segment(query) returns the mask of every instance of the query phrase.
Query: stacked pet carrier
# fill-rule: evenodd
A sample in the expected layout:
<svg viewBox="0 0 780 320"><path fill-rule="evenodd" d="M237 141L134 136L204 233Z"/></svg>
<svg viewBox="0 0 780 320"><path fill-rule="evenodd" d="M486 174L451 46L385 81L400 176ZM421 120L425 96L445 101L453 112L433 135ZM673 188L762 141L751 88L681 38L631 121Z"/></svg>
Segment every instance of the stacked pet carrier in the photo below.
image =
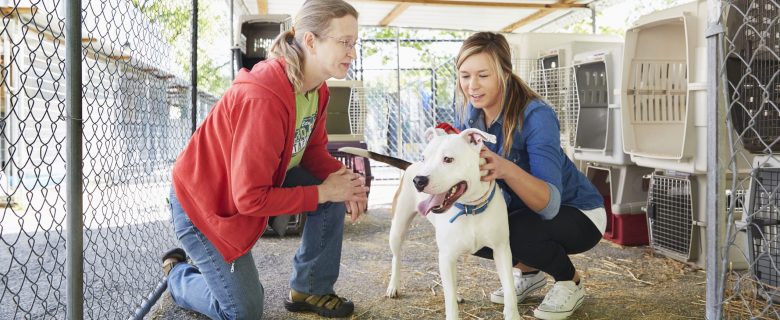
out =
<svg viewBox="0 0 780 320"><path fill-rule="evenodd" d="M276 14L274 15L245 15L240 17L237 22L236 34L234 39L235 43L232 50L234 66L234 70L237 71L243 68L251 69L255 64L268 58L271 45L277 36L281 33L291 28L291 16L284 14Z"/></svg>
<svg viewBox="0 0 780 320"><path fill-rule="evenodd" d="M706 192L707 157L706 48L705 30L707 23L706 1L700 0L695 2L655 13L642 18L626 32L621 93L623 144L624 150L637 165L655 169L651 177L647 200L647 214L651 248L672 258L704 267L705 262ZM736 253L731 259L735 268L745 265L744 261ZM739 163L738 168L747 168L747 164Z"/></svg>
<svg viewBox="0 0 780 320"><path fill-rule="evenodd" d="M548 34L532 33L530 34L512 34L507 36L509 42L513 46L515 69L522 78L553 107L559 119L561 130L561 144L568 156L572 157L574 141L576 134L579 104L577 100L576 89L576 83L571 66L574 55L621 43L618 37L581 34Z"/></svg>
<svg viewBox="0 0 780 320"><path fill-rule="evenodd" d="M574 56L572 71L576 84L579 107L576 134L574 138L574 159L587 163L586 175L602 194L607 212L607 226L604 237L609 240L622 245L648 245L648 238L646 218L642 208L646 202L647 193L643 186L643 177L653 170L634 165L627 154L623 152L622 140L620 99L619 92L616 88L621 78L622 45L615 44L596 51L582 53Z"/></svg>
<svg viewBox="0 0 780 320"><path fill-rule="evenodd" d="M754 158L745 211L744 221L747 225L748 258L751 270L758 282L756 286L759 293L775 302L780 302L780 234L780 215L778 197L780 189L780 149L780 82L778 75L780 71L780 25L780 5L774 0L739 0L732 3L727 14L726 25L727 32L726 41L728 55L726 63L731 120L745 150L759 155Z"/></svg>
<svg viewBox="0 0 780 320"><path fill-rule="evenodd" d="M646 191L642 187L642 177L652 171L632 165L630 158L623 152L619 96L615 94L621 78L622 43L620 39L587 35L526 35L516 37L520 49L515 52L515 70L520 71L529 70L529 84L554 107L561 123L561 144L565 151L586 174L603 195L608 216L608 221L605 238L619 244L628 245L643 245L648 243L646 219L642 209L646 200ZM523 58L536 53L535 60Z"/></svg>

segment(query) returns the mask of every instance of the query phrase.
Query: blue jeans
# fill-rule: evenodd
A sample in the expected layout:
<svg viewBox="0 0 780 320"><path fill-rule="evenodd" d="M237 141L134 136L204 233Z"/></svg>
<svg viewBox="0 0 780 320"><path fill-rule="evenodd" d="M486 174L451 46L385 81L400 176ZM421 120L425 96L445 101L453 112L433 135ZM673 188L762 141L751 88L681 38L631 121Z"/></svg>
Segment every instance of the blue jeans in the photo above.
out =
<svg viewBox="0 0 780 320"><path fill-rule="evenodd" d="M251 251L238 258L233 265L227 263L213 245L192 223L178 201L171 187L170 202L174 231L183 248L194 264L180 263L173 268L168 277L168 289L175 303L182 307L205 315L213 319L261 319L263 312L264 291ZM308 213L303 232L301 243L293 259L293 270L290 282L290 288L303 293L321 295L334 293L333 287L339 275L340 262L345 214L346 209L343 203L325 203L319 205L316 211ZM288 171L283 187L287 187L319 184L320 182L304 169L296 167Z"/></svg>

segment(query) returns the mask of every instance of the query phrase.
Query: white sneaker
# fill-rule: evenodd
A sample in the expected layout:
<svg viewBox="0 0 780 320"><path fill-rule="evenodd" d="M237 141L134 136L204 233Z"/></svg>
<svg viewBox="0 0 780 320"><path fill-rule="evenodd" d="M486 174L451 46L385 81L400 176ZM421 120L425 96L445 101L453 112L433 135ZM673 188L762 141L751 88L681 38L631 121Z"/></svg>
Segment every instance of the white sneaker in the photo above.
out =
<svg viewBox="0 0 780 320"><path fill-rule="evenodd" d="M513 275L515 287L515 292L517 299L517 303L521 302L530 294L540 289L545 286L546 282L545 274L541 271L535 274L529 275L522 275L521 271L517 269L513 269ZM490 299L492 303L503 304L504 302L504 295L503 288L499 288L499 289L491 293Z"/></svg>
<svg viewBox="0 0 780 320"><path fill-rule="evenodd" d="M546 320L554 320L565 319L571 315L583 302L585 295L582 278L579 284L576 284L572 281L557 281L546 295L543 301L534 311L534 317Z"/></svg>

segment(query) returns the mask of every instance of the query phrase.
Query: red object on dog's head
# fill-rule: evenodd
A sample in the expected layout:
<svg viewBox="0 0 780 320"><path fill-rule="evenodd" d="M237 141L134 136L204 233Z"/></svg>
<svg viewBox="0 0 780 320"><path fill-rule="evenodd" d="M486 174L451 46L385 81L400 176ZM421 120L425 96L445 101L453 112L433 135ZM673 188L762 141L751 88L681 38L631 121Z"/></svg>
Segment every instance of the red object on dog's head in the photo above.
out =
<svg viewBox="0 0 780 320"><path fill-rule="evenodd" d="M436 125L436 129L437 128L444 130L447 134L456 134L461 133L459 132L461 131L454 127L450 124L446 122L441 122Z"/></svg>

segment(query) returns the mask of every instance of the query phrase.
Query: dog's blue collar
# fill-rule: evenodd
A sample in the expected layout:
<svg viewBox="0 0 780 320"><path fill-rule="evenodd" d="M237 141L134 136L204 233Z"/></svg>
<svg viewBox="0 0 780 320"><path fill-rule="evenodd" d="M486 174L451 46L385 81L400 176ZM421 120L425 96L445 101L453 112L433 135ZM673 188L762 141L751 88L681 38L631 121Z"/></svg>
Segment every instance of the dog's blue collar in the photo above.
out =
<svg viewBox="0 0 780 320"><path fill-rule="evenodd" d="M467 214L473 214L475 215L484 212L487 208L495 193L496 187L496 183L493 183L493 187L487 199L483 202L479 204L475 205L467 205L456 203L453 205L457 208L461 210L448 221L452 224L456 219L462 215Z"/></svg>

